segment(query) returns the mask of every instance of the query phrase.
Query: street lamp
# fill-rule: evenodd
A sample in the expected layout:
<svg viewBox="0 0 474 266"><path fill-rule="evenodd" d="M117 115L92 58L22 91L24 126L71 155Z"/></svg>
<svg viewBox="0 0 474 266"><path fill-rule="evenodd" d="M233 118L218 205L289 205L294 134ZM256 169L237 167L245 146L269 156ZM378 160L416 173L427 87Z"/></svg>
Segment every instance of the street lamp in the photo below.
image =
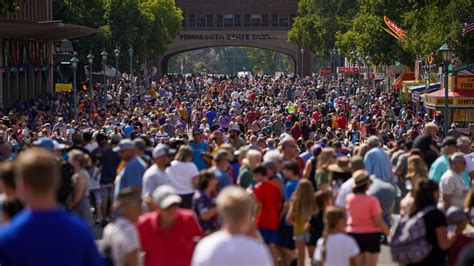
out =
<svg viewBox="0 0 474 266"><path fill-rule="evenodd" d="M106 107L106 88L107 84L106 77L106 63L108 54L104 49L101 54L102 58L103 70L103 75L104 81L103 88L103 92L104 100L103 98L104 110Z"/></svg>
<svg viewBox="0 0 474 266"><path fill-rule="evenodd" d="M338 79L339 81L339 78L337 72L337 68L338 70L341 66L341 50L342 49L338 48L337 47L336 52L338 56L338 60L336 70L336 75ZM342 74L341 77L342 79Z"/></svg>
<svg viewBox="0 0 474 266"><path fill-rule="evenodd" d="M449 97L448 99L449 94L448 85L448 67L451 61L452 53L453 49L451 45L449 43L445 42L439 49L440 54L443 61L444 69L444 87L445 91L444 112L444 116L445 120L444 127L444 135L447 136L449 125L448 103Z"/></svg>
<svg viewBox="0 0 474 266"><path fill-rule="evenodd" d="M114 80L115 86L117 89L117 81L118 65L118 61L120 54L120 50L121 49L117 48L114 50L115 60L115 75Z"/></svg>
<svg viewBox="0 0 474 266"><path fill-rule="evenodd" d="M334 79L334 75L336 66L336 50L337 49L333 48L331 50L332 57L331 70L331 78Z"/></svg>
<svg viewBox="0 0 474 266"><path fill-rule="evenodd" d="M369 109L370 103L370 66L372 59L372 58L369 53L365 58L365 59L367 66L367 81L368 79L367 88L367 106Z"/></svg>
<svg viewBox="0 0 474 266"><path fill-rule="evenodd" d="M355 82L354 81L355 69L355 64L354 60L356 53L353 49L350 53L351 62L350 65L350 69L352 64L353 69L352 67L352 74L351 79L352 79L351 83Z"/></svg>
<svg viewBox="0 0 474 266"><path fill-rule="evenodd" d="M358 81L359 87L360 85L360 62L362 61L363 57L362 53L359 50L356 54L357 61L358 71L357 75Z"/></svg>
<svg viewBox="0 0 474 266"><path fill-rule="evenodd" d="M93 65L94 55L92 55L91 51L90 51L87 57L87 58L89 65L89 70L90 74L89 81L89 89L91 96L92 101L94 96L93 93L93 73L92 75L93 69Z"/></svg>
<svg viewBox="0 0 474 266"><path fill-rule="evenodd" d="M70 60L72 69L73 71L73 92L74 116L75 120L77 120L77 96L76 77L76 73L79 61L76 56L76 54L74 51L74 55L72 59Z"/></svg>
<svg viewBox="0 0 474 266"><path fill-rule="evenodd" d="M133 81L133 56L134 50L131 46L128 51L129 52L130 62L130 80Z"/></svg>
<svg viewBox="0 0 474 266"><path fill-rule="evenodd" d="M303 63L304 59L303 60L304 56L304 50L303 46L300 50L301 54L301 77L303 77L303 75L304 61Z"/></svg>

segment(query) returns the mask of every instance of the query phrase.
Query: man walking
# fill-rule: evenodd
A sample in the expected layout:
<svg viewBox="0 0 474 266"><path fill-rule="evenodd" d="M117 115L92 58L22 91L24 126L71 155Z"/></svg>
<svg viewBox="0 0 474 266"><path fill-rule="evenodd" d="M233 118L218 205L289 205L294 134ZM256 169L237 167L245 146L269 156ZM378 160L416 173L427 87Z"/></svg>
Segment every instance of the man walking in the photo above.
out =
<svg viewBox="0 0 474 266"><path fill-rule="evenodd" d="M72 265L82 266L97 265L103 265L90 232L87 225L75 216L59 209L56 199L57 190L60 180L58 166L51 152L43 148L32 148L20 154L15 165L15 172L19 186L20 196L24 201L27 207L13 218L8 225L0 230L0 265L49 265L53 266Z"/></svg>

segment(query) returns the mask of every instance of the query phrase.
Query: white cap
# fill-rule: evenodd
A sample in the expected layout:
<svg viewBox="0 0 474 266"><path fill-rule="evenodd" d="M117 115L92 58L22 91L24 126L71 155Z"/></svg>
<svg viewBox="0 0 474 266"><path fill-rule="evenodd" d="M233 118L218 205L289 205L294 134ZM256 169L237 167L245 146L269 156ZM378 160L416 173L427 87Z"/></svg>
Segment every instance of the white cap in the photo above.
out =
<svg viewBox="0 0 474 266"><path fill-rule="evenodd" d="M171 205L176 204L180 204L182 201L181 196L177 195L175 190L172 186L168 185L162 185L158 187L157 187L152 194L153 199L160 209L166 209L170 207Z"/></svg>

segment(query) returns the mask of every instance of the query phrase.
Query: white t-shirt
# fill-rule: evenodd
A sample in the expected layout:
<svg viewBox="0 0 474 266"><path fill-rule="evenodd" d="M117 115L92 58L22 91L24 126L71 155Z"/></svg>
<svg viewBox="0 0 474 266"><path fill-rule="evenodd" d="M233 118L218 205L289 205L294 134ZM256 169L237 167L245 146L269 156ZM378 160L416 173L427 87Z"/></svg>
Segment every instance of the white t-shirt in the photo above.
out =
<svg viewBox="0 0 474 266"><path fill-rule="evenodd" d="M465 153L464 158L466 162L466 170L468 173L472 171L474 171L474 162L471 157L467 154L466 155Z"/></svg>
<svg viewBox="0 0 474 266"><path fill-rule="evenodd" d="M193 255L192 262L192 266L220 266L224 265L229 266L260 266L273 265L273 261L266 245L257 241L258 240L242 235L232 235L224 231L219 231L201 240L196 247Z"/></svg>
<svg viewBox="0 0 474 266"><path fill-rule="evenodd" d="M344 208L346 207L346 196L351 193L352 193L352 191L354 183L354 179L352 178L350 178L343 183L339 189L339 191L335 201L335 205L339 207Z"/></svg>
<svg viewBox="0 0 474 266"><path fill-rule="evenodd" d="M330 234L326 241L326 258L324 262L324 266L350 266L350 258L355 256L359 254L360 250L355 240L350 236L344 233L337 233L335 234ZM323 238L320 238L317 243L317 246L314 255L314 261L319 263L322 259Z"/></svg>
<svg viewBox="0 0 474 266"><path fill-rule="evenodd" d="M142 192L142 196L145 197L151 196L154 190L159 186L170 183L168 176L165 171L160 170L156 164L153 164L151 167L146 170L143 176Z"/></svg>
<svg viewBox="0 0 474 266"><path fill-rule="evenodd" d="M103 236L104 244L111 247L111 256L113 260L115 266L126 266L126 255L131 252L135 250L140 250L140 243L138 233L136 227L131 222L126 219L119 217L113 223L109 223L104 229ZM137 253L137 259L138 265L142 265L140 258Z"/></svg>
<svg viewBox="0 0 474 266"><path fill-rule="evenodd" d="M464 183L460 175L451 170L447 170L442 176L439 183L440 191L440 195L438 204L438 208L443 209L444 207L443 195L447 195L451 197L451 205L459 207L464 209L464 203L465 197L468 191L468 189Z"/></svg>
<svg viewBox="0 0 474 266"><path fill-rule="evenodd" d="M171 166L166 169L166 173L170 179L170 183L175 189L177 194L181 195L194 193L195 190L192 184L192 177L199 175L199 170L193 162L183 162L175 160L171 162Z"/></svg>

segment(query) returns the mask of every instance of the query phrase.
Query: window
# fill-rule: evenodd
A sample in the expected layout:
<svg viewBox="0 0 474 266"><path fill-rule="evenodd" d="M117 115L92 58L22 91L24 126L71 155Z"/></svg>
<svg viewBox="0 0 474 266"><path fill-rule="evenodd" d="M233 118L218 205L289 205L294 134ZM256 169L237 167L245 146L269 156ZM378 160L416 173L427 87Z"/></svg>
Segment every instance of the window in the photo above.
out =
<svg viewBox="0 0 474 266"><path fill-rule="evenodd" d="M262 27L268 27L268 16L267 14L263 14L262 17Z"/></svg>
<svg viewBox="0 0 474 266"><path fill-rule="evenodd" d="M295 14L290 14L290 19L289 20L290 26L293 26L294 20L296 16Z"/></svg>
<svg viewBox="0 0 474 266"><path fill-rule="evenodd" d="M225 14L223 18L224 20L224 27L233 27L234 25L234 15L232 14Z"/></svg>
<svg viewBox="0 0 474 266"><path fill-rule="evenodd" d="M190 14L189 17L189 27L195 27L196 25L196 18L195 14Z"/></svg>
<svg viewBox="0 0 474 266"><path fill-rule="evenodd" d="M223 15L219 14L217 15L216 26L219 27L223 27Z"/></svg>
<svg viewBox="0 0 474 266"><path fill-rule="evenodd" d="M245 27L249 27L250 25L250 16L249 14L245 14L244 17L244 25Z"/></svg>
<svg viewBox="0 0 474 266"><path fill-rule="evenodd" d="M262 23L262 16L257 14L252 14L251 17L251 26L254 27L260 27Z"/></svg>
<svg viewBox="0 0 474 266"><path fill-rule="evenodd" d="M184 28L185 27L186 15L184 12L182 15L184 19L182 21L182 27Z"/></svg>
<svg viewBox="0 0 474 266"><path fill-rule="evenodd" d="M205 27L206 25L206 15L202 14L197 14L196 17L196 26L199 27Z"/></svg>
<svg viewBox="0 0 474 266"><path fill-rule="evenodd" d="M241 25L241 19L240 14L235 14L234 17L234 27L240 27Z"/></svg>
<svg viewBox="0 0 474 266"><path fill-rule="evenodd" d="M278 22L279 17L278 19L278 14L272 14L272 27L278 27L279 23Z"/></svg>
<svg viewBox="0 0 474 266"><path fill-rule="evenodd" d="M206 26L209 27L213 27L213 15L211 14L207 14Z"/></svg>
<svg viewBox="0 0 474 266"><path fill-rule="evenodd" d="M287 15L279 15L279 27L289 27L289 16Z"/></svg>

